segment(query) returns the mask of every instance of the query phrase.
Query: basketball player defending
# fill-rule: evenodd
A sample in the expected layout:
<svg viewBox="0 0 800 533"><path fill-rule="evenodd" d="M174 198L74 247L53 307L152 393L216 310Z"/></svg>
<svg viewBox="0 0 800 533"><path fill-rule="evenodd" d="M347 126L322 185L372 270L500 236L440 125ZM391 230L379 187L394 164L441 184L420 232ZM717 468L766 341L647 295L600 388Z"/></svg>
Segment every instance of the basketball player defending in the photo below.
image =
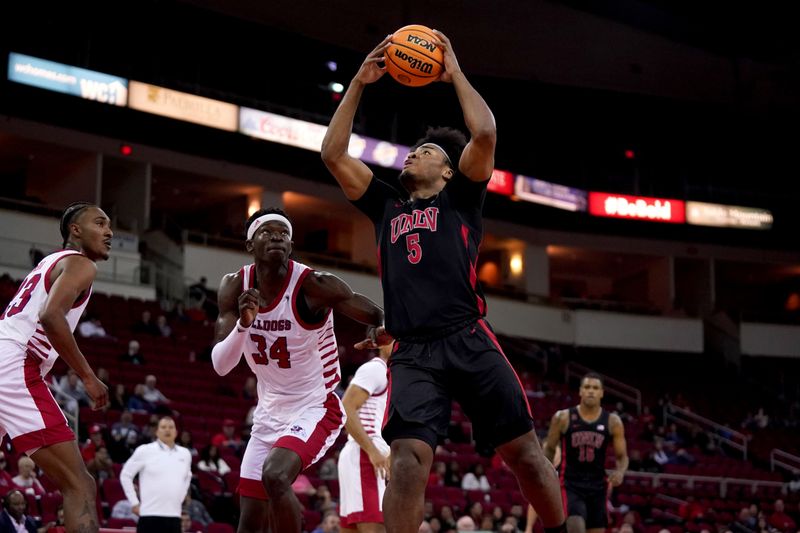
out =
<svg viewBox="0 0 800 533"><path fill-rule="evenodd" d="M97 532L98 528L95 499L96 487L83 462L73 432L43 379L60 355L79 376L97 410L108 402L108 388L97 378L76 343L73 333L88 302L96 272L96 261L108 259L111 246L112 232L108 216L97 206L87 203L75 203L65 208L60 221L60 232L63 239L63 249L46 256L28 275L0 317L0 437L7 432L16 449L29 455L59 487L64 497L65 527L67 532Z"/></svg>
<svg viewBox="0 0 800 533"><path fill-rule="evenodd" d="M383 311L367 298L354 293L342 280L328 273L317 272L289 258L291 252L292 224L281 209L262 209L251 215L246 224L246 248L255 262L223 277L219 291L220 314L216 326L216 344L212 351L212 362L218 375L226 375L237 365L243 355L258 381L258 401L251 436L242 461L240 482L241 514L238 532L260 532L269 521L274 532L299 533L301 529L301 506L290 487L300 472L320 459L335 441L345 421L341 402L333 391L341 378L338 357L338 345L334 334L332 309L368 325L379 326L383 323Z"/></svg>
<svg viewBox="0 0 800 533"><path fill-rule="evenodd" d="M547 438L543 447L546 456L553 462L560 440L561 454L560 477L568 515L567 524L568 533L602 533L608 527L607 504L608 490L621 484L628 466L628 458L623 423L618 415L609 413L601 408L603 393L602 379L597 374L588 374L582 379L579 393L580 401L578 406L558 411L552 418ZM605 468L606 451L611 439L616 459L616 469L607 479Z"/></svg>
<svg viewBox="0 0 800 533"><path fill-rule="evenodd" d="M340 488L340 513L343 532L374 533L383 533L385 529L383 523L382 503L389 471L389 447L380 434L386 407L388 387L387 362L391 353L392 344L380 347L380 355L363 364L356 372L343 397L343 403L347 417L346 427L348 434L348 440L341 452L338 464Z"/></svg>
<svg viewBox="0 0 800 533"><path fill-rule="evenodd" d="M382 435L391 445L391 479L384 500L384 522L389 533L416 533L423 518L425 488L438 439L446 435L453 399L458 400L470 418L478 438L494 446L518 478L523 494L539 511L548 532L564 529L564 518L555 471L544 457L535 433L527 396L484 318L486 307L476 274L478 248L483 235L482 209L488 181L493 171L496 130L492 112L461 71L449 40L440 32L435 32L444 54L445 71L440 80L453 84L471 136L469 143L461 132L448 128L429 129L408 154L398 180L407 193L401 194L393 186L376 179L365 164L349 155L347 150L355 113L365 86L378 80L386 71L378 65L389 42L388 37L367 56L335 113L322 144L322 158L348 198L374 222L387 321L386 330L398 340L389 362L391 383L390 404Z"/></svg>

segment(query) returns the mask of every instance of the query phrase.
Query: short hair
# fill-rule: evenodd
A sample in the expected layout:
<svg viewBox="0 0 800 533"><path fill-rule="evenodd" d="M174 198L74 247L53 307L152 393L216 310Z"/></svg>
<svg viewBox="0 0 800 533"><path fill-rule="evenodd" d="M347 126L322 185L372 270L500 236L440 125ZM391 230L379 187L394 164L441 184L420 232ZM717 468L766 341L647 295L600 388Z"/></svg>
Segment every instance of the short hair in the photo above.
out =
<svg viewBox="0 0 800 533"><path fill-rule="evenodd" d="M581 384L583 384L584 380L590 379L594 379L599 381L602 388L604 386L604 382L602 377L598 374L594 372L589 372L583 376L581 380Z"/></svg>
<svg viewBox="0 0 800 533"><path fill-rule="evenodd" d="M95 204L87 202L79 201L80 202L75 202L67 206L63 211L61 216L59 229L63 240L62 247L65 247L70 234L69 226L76 217L86 208L95 206Z"/></svg>
<svg viewBox="0 0 800 533"><path fill-rule="evenodd" d="M456 129L447 127L428 127L423 137L421 138L413 145L412 150L416 150L420 146L427 143L433 143L438 145L444 149L452 164L454 170L458 170L458 166L460 158L467 143L467 139L463 132Z"/></svg>
<svg viewBox="0 0 800 533"><path fill-rule="evenodd" d="M282 216L286 218L291 221L291 220L287 213L282 209L275 207L269 207L260 209L254 213L247 219L245 227L245 235L247 235L248 230L252 223L258 218L264 215L271 214L277 214Z"/></svg>
<svg viewBox="0 0 800 533"><path fill-rule="evenodd" d="M13 495L18 494L24 498L25 502L27 508L27 499L23 493L23 492L17 489L13 489L6 494L3 498L3 504L4 509L8 509L10 505L10 499Z"/></svg>
<svg viewBox="0 0 800 533"><path fill-rule="evenodd" d="M161 422L165 420L171 421L176 427L177 430L177 424L175 420L172 416L166 415L161 417L158 420L158 424L159 426Z"/></svg>

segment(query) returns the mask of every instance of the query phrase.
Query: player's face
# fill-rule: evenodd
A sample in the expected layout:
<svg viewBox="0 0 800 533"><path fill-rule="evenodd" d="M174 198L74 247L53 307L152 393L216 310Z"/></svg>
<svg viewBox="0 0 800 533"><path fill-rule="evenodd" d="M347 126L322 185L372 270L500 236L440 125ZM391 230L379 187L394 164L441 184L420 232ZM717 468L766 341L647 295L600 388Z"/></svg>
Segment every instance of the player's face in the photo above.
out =
<svg viewBox="0 0 800 533"><path fill-rule="evenodd" d="M112 242L113 233L111 229L111 221L100 207L93 206L87 208L79 214L78 218L70 224L71 228L76 228L82 251L91 259L95 261L99 259L105 260L109 258Z"/></svg>
<svg viewBox="0 0 800 533"><path fill-rule="evenodd" d="M279 221L269 221L259 227L255 232L252 239L247 242L247 250L253 254L255 258L264 261L269 261L276 260L283 263L287 261L291 252L291 244L289 229L285 224Z"/></svg>
<svg viewBox="0 0 800 533"><path fill-rule="evenodd" d="M167 419L162 419L159 423L156 434L158 439L170 446L175 443L177 433L174 421Z"/></svg>
<svg viewBox="0 0 800 533"><path fill-rule="evenodd" d="M427 144L423 144L413 151L409 152L406 158L399 178L404 187L410 191L422 186L433 184L440 180L444 183L444 178L452 175L452 170L449 165L445 156L441 150Z"/></svg>
<svg viewBox="0 0 800 533"><path fill-rule="evenodd" d="M593 378L586 378L581 382L580 393L581 403L589 407L593 407L599 405L603 395L603 388L600 380Z"/></svg>

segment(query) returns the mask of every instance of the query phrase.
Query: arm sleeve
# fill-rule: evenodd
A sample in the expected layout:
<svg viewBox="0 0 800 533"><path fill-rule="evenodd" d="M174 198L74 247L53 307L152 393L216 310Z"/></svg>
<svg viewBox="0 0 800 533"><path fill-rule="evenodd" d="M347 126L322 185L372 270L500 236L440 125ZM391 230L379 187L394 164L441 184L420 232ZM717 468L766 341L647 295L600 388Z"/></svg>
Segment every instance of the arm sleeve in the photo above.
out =
<svg viewBox="0 0 800 533"><path fill-rule="evenodd" d="M367 189L363 195L356 200L350 201L353 205L365 214L377 225L382 219L385 211L387 202L401 199L401 195L395 188L373 176Z"/></svg>
<svg viewBox="0 0 800 533"><path fill-rule="evenodd" d="M377 362L368 362L359 367L350 383L358 386L366 391L371 395L383 391L388 385L388 380L385 367L381 364Z"/></svg>
<svg viewBox="0 0 800 533"><path fill-rule="evenodd" d="M211 356L214 369L221 376L227 375L238 364L243 352L243 349L248 336L248 329L241 326L238 320L236 324L227 337L218 343L213 347Z"/></svg>
<svg viewBox="0 0 800 533"><path fill-rule="evenodd" d="M120 483L127 498L133 507L140 504L133 482L134 477L141 471L145 464L144 457L144 446L141 446L135 450L133 454L124 465L120 474Z"/></svg>

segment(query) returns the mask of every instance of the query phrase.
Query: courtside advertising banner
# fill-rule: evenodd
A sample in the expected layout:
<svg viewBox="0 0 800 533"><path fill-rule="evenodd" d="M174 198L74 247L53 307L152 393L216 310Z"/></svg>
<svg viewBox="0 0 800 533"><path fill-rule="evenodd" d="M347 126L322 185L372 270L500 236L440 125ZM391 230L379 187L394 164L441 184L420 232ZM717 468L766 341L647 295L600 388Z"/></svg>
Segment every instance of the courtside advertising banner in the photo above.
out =
<svg viewBox="0 0 800 533"><path fill-rule="evenodd" d="M587 211L587 191L557 184L534 178L521 175L515 177L514 194L522 200L569 211Z"/></svg>
<svg viewBox="0 0 800 533"><path fill-rule="evenodd" d="M773 215L769 210L757 208L688 201L686 207L687 223L695 225L762 230L771 229L773 222Z"/></svg>
<svg viewBox="0 0 800 533"><path fill-rule="evenodd" d="M128 80L114 76L12 52L9 56L8 67L8 80L18 83L75 96L85 99L118 106L126 106L128 101Z"/></svg>
<svg viewBox="0 0 800 533"><path fill-rule="evenodd" d="M238 124L238 106L220 101L131 80L129 87L129 107L133 109L222 130L236 132Z"/></svg>

